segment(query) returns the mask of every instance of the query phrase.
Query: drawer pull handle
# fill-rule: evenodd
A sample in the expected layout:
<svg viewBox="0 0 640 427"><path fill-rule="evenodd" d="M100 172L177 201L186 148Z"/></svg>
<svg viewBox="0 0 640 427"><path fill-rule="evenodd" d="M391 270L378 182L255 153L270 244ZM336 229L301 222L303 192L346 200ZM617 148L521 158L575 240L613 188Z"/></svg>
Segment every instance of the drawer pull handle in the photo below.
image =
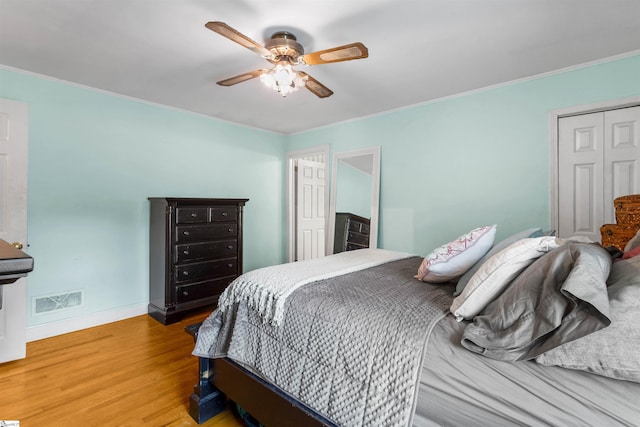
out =
<svg viewBox="0 0 640 427"><path fill-rule="evenodd" d="M183 275L186 276L190 275L189 274L188 271L183 271Z"/></svg>
<svg viewBox="0 0 640 427"><path fill-rule="evenodd" d="M233 232L233 230L234 229L230 228L229 227L228 232L232 233L230 232Z"/></svg>
<svg viewBox="0 0 640 427"><path fill-rule="evenodd" d="M190 235L189 231L185 231L182 233L186 236L189 236Z"/></svg>
<svg viewBox="0 0 640 427"><path fill-rule="evenodd" d="M231 264L230 262L228 265L229 268L232 268L233 266L232 262Z"/></svg>
<svg viewBox="0 0 640 427"><path fill-rule="evenodd" d="M195 213L191 213L191 217L194 218L198 217L197 216L197 214Z"/></svg>
<svg viewBox="0 0 640 427"><path fill-rule="evenodd" d="M229 215L228 214L227 212L223 212L222 215L223 216L225 217Z"/></svg>
<svg viewBox="0 0 640 427"><path fill-rule="evenodd" d="M183 253L185 255L189 255L189 250L184 250Z"/></svg>
<svg viewBox="0 0 640 427"><path fill-rule="evenodd" d="M188 296L189 294L189 292L188 291L184 291L182 292L183 296Z"/></svg>
<svg viewBox="0 0 640 427"><path fill-rule="evenodd" d="M229 250L233 249L233 245L229 245L228 244L227 249L231 249Z"/></svg>

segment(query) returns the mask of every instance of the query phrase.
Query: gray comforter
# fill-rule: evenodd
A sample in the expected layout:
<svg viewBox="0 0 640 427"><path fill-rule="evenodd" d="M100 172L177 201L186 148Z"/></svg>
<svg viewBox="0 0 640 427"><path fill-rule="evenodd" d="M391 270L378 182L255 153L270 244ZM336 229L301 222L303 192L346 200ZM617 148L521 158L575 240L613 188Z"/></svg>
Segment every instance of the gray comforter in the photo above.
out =
<svg viewBox="0 0 640 427"><path fill-rule="evenodd" d="M205 357L228 357L249 368L341 426L410 426L412 420L424 346L435 323L447 313L451 300L451 288L434 286L417 281L412 277L423 259L412 257L353 273L304 285L286 300L284 320L280 327L264 321L243 302L236 303L232 310L214 312L201 326L194 354Z"/></svg>

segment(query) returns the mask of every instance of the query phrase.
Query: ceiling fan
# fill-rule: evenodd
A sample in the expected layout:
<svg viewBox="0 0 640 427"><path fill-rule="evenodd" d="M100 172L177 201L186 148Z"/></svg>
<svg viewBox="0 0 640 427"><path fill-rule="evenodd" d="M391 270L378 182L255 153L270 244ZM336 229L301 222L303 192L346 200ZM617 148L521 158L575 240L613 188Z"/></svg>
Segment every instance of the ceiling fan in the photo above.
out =
<svg viewBox="0 0 640 427"><path fill-rule="evenodd" d="M207 28L225 37L258 54L274 65L271 69L258 69L216 82L222 86L230 86L259 77L264 84L285 96L303 86L320 98L330 97L334 92L305 72L293 70L292 66L299 65L312 65L332 63L364 58L368 58L368 50L363 44L358 42L306 54L302 45L298 43L294 35L285 31L281 31L274 33L264 46L258 43L224 23L216 21L205 24Z"/></svg>

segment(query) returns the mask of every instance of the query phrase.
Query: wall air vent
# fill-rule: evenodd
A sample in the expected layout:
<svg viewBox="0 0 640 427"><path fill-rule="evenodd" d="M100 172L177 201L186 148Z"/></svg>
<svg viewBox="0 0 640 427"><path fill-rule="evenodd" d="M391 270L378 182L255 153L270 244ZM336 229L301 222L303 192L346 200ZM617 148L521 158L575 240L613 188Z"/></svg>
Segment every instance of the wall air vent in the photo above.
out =
<svg viewBox="0 0 640 427"><path fill-rule="evenodd" d="M41 314L61 310L77 307L82 305L83 299L83 291L74 291L72 292L38 297L34 299L33 306L33 314Z"/></svg>

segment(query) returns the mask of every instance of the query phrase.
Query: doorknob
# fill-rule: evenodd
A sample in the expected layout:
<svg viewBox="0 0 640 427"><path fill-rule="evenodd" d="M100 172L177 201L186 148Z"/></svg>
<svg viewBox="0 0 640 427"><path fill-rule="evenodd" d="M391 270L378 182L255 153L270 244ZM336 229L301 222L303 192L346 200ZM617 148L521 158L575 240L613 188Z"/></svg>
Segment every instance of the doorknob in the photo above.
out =
<svg viewBox="0 0 640 427"><path fill-rule="evenodd" d="M13 241L12 246L20 250L23 249L23 244L20 242L14 242Z"/></svg>

